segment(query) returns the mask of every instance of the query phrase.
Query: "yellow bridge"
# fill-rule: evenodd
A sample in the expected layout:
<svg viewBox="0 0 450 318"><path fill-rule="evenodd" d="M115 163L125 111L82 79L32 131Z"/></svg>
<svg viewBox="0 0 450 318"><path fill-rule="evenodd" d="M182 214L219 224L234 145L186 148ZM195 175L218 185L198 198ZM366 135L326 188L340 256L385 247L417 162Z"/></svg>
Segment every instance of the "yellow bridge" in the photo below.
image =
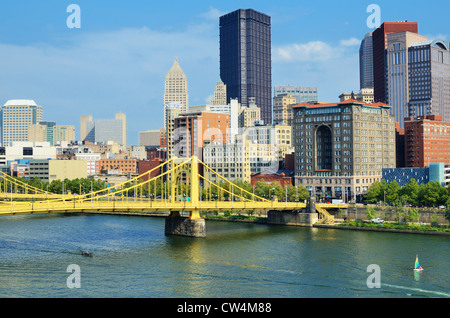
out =
<svg viewBox="0 0 450 318"><path fill-rule="evenodd" d="M3 182L13 184L16 188L21 188L25 193L10 192L0 194L0 216L27 214L93 212L135 212L150 213L156 211L164 211L176 215L180 212L187 212L190 220L201 219L200 211L300 211L305 210L306 204L302 202L280 202L266 199L249 192L227 180L199 160L195 155L188 159L173 158L139 176L120 184L87 194L73 195L54 194L31 186L3 173ZM334 223L334 217L328 213L326 209L347 208L342 205L336 206L328 204L316 204L315 208L319 215L319 223ZM156 195L156 189L157 185L163 186L164 179L164 193L159 199ZM215 174L220 183L214 183L204 177L208 174ZM155 177L151 177L152 172L159 169L164 172ZM142 188L147 186L149 195L144 198ZM201 188L206 189L206 201L200 194ZM128 196L130 191L139 194L133 197ZM186 184L187 188L182 193L181 184ZM199 169L203 169L203 175L199 173Z"/></svg>

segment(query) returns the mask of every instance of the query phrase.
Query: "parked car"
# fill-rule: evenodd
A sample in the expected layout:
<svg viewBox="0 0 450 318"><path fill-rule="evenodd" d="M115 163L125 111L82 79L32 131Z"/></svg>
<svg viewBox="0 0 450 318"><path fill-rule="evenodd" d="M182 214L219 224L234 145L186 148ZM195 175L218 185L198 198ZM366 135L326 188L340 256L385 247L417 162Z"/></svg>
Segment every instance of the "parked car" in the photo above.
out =
<svg viewBox="0 0 450 318"><path fill-rule="evenodd" d="M385 221L380 218L375 218L370 220L372 221L370 222L375 223L385 223L383 222Z"/></svg>

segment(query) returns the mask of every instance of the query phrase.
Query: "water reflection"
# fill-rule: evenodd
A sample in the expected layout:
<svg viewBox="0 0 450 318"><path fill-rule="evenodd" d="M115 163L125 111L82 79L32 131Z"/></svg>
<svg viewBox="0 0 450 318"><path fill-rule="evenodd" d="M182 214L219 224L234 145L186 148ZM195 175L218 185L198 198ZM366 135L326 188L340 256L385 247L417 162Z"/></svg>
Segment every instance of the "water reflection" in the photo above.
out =
<svg viewBox="0 0 450 318"><path fill-rule="evenodd" d="M445 237L420 236L379 233L220 222L207 222L207 238L190 238L164 235L164 219L110 216L87 216L53 217L47 218L0 219L0 297L276 297L404 297L413 292L424 297L448 297L448 292L450 253L445 252L448 248L449 239ZM79 264L82 271L82 288L76 291L65 288L66 269L69 264ZM369 264L378 264L382 271L382 288L377 290L366 288L367 274L366 269ZM421 254L427 263L427 276L416 273L411 280L411 255ZM92 251L95 255L92 259L73 254L79 251L78 247Z"/></svg>

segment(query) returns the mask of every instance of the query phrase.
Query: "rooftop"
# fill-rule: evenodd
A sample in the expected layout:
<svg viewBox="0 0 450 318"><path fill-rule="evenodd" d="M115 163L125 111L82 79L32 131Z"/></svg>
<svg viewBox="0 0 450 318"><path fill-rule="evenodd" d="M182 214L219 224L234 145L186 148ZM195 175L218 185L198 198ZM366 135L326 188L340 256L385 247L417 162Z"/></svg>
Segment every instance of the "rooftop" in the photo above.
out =
<svg viewBox="0 0 450 318"><path fill-rule="evenodd" d="M4 106L39 106L34 102L36 101L32 100L19 99L17 100L8 100L5 104Z"/></svg>
<svg viewBox="0 0 450 318"><path fill-rule="evenodd" d="M377 102L379 103L365 103L365 102L353 99L347 99L347 100L337 103L318 103L312 104L306 103L302 103L295 105L291 106L294 108L308 108L329 107L336 107L342 105L349 104L370 107L383 107L383 108L387 107L391 107L392 106L383 103Z"/></svg>

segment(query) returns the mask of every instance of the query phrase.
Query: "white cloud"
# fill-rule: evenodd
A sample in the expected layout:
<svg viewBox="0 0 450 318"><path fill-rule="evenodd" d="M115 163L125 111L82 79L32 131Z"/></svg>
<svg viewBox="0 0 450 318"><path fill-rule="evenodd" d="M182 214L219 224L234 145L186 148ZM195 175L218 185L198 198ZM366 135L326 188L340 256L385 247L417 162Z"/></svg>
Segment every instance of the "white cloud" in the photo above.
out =
<svg viewBox="0 0 450 318"><path fill-rule="evenodd" d="M332 59L335 55L335 51L333 47L326 43L321 41L314 41L303 44L298 44L296 43L276 48L273 49L273 61L280 61L291 62L295 61L297 62L320 61L324 61Z"/></svg>
<svg viewBox="0 0 450 318"><path fill-rule="evenodd" d="M273 81L273 86L282 85L316 86L319 92L319 99L323 101L335 102L341 93L346 91L359 90L359 51L357 47L347 45L354 41L344 40L335 45L321 41L313 41L306 43L295 43L273 48L273 61L272 65Z"/></svg>
<svg viewBox="0 0 450 318"><path fill-rule="evenodd" d="M220 17L220 16L224 15L226 12L220 10L211 6L210 6L208 11L207 12L200 15L202 17L208 20L212 20L216 22L216 24Z"/></svg>
<svg viewBox="0 0 450 318"><path fill-rule="evenodd" d="M2 72L0 79L0 97L3 103L10 99L33 99L44 108L44 120L52 120L60 124L75 125L78 132L80 114L91 114L96 118L113 118L115 112L123 111L127 114L128 128L128 139L137 144L138 131L161 128L163 124L163 115L162 108L165 76L177 57L188 79L190 104L203 104L205 97L215 90L215 81L219 78L218 55L217 25L200 20L197 24L190 26L184 30L173 32L154 31L148 28L130 28L106 32L89 33L81 32L62 47L54 45L41 45L25 46L0 44L0 68Z"/></svg>
<svg viewBox="0 0 450 318"><path fill-rule="evenodd" d="M361 40L356 38L352 38L345 40L341 40L340 43L341 46L357 46L361 45Z"/></svg>

